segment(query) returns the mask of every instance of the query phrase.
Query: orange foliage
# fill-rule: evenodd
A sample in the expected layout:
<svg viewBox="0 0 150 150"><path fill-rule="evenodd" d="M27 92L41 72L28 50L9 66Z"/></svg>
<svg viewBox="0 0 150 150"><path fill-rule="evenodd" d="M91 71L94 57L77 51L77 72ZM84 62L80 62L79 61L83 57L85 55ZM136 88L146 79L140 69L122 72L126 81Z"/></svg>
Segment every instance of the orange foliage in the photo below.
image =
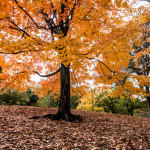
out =
<svg viewBox="0 0 150 150"><path fill-rule="evenodd" d="M73 91L76 89L82 93L84 89L88 88L87 80L92 80L93 78L89 71L99 74L95 78L95 84L103 83L103 85L113 84L114 82L118 82L129 73L124 72L122 68L126 68L131 57L128 53L132 51L132 45L136 38L142 30L140 27L149 16L145 16L145 19L139 21L140 15L135 17L130 20L125 19L133 13L132 6L128 1L116 0L113 2L109 0L105 1L101 0L50 0L5 0L0 0L0 65L3 69L3 73L0 74L0 91L2 91L6 88L24 89L30 86L32 83L30 76L35 71L48 73L56 70L62 62L66 65L71 64L71 83ZM41 89L44 93L51 91L58 93L60 89L59 82L59 75L56 75L40 81ZM60 22L62 23L64 28L68 24L69 29L66 35L62 35L60 28ZM132 83L126 83L125 88L132 88ZM65 6L65 10L62 12L61 6Z"/></svg>

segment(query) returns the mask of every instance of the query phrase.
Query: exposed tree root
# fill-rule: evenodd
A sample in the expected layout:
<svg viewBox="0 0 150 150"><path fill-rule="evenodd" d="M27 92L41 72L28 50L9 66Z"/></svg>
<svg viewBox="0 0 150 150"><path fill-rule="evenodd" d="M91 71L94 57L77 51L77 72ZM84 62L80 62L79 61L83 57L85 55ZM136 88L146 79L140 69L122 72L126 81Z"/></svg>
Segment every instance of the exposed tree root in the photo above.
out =
<svg viewBox="0 0 150 150"><path fill-rule="evenodd" d="M82 122L83 120L83 118L82 117L78 115L74 115L70 113L71 114L63 113L64 114L57 112L59 113L53 114L49 114L42 116L34 116L29 119L31 119L46 118L54 120L64 120L70 122Z"/></svg>

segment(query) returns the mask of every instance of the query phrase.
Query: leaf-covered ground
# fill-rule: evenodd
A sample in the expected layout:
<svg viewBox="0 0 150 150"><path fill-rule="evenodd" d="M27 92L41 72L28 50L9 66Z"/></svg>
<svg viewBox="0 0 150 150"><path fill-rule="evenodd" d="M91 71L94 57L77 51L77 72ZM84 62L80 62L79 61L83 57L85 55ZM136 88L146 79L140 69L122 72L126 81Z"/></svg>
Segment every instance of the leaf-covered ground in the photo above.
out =
<svg viewBox="0 0 150 150"><path fill-rule="evenodd" d="M104 113L88 112L82 111L72 110L73 114L80 115L84 118L82 123L77 122L55 121L47 118L41 117L37 119L30 119L31 117L36 116L43 116L47 114L52 114L56 113L57 109L45 108L34 107L20 106L0 106L0 150L5 149L29 150L33 149L34 150L62 150L107 150L105 149L114 150L140 150L150 150L150 119L146 119L134 117L119 115L108 114Z"/></svg>

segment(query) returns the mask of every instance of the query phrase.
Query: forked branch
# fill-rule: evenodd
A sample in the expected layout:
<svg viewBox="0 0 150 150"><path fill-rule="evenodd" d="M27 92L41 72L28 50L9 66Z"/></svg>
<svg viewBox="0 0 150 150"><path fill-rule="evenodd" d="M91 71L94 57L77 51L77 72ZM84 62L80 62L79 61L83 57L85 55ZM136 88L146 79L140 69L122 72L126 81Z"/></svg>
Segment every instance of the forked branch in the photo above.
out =
<svg viewBox="0 0 150 150"><path fill-rule="evenodd" d="M17 0L14 0L14 1L18 6L21 10L23 10L26 15L28 16L38 29L47 29L45 27L41 26L39 26L36 22L26 10L21 6L19 4Z"/></svg>
<svg viewBox="0 0 150 150"><path fill-rule="evenodd" d="M13 24L15 27L10 26L8 28L9 28L23 32L23 34L27 35L29 37L31 36L24 30L20 28L16 23L10 20L8 17L8 21ZM15 28L15 27L17 27ZM28 28L26 27L26 28Z"/></svg>

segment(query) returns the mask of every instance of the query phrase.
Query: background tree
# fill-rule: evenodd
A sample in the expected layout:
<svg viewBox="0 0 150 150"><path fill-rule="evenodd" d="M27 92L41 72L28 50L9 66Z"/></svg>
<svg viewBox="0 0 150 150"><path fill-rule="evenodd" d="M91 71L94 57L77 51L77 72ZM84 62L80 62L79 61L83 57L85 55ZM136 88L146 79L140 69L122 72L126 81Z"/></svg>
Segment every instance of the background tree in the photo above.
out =
<svg viewBox="0 0 150 150"><path fill-rule="evenodd" d="M53 107L57 107L59 104L60 95L56 93L52 94L54 93L48 93L50 94L46 94L45 96L40 97L39 101L38 101L37 105L41 107L49 107L49 108Z"/></svg>
<svg viewBox="0 0 150 150"><path fill-rule="evenodd" d="M40 82L42 89L45 93L49 91L58 93L60 89L60 100L58 112L57 114L53 116L53 119L59 119L72 120L75 116L70 113L70 81L73 88L77 86L76 80L80 88L77 88L79 92L82 92L88 85L85 79L90 80L91 78L87 70L93 69L89 66L95 65L93 70L98 72L99 76L95 81L95 83L103 82L105 84L111 84L121 76L118 72L121 68L125 68L130 57L128 53L131 49L131 42L135 36L139 34L139 26L142 22L135 18L133 21L125 21L125 17L131 15L130 2L119 0L114 1L80 0L44 0L30 1L12 0L4 1L0 0L1 3L0 8L0 30L1 28L0 37L0 53L7 57L8 67L4 74L9 74L9 78L6 79L1 90L14 87L21 90L29 87L29 82L31 85L30 74L35 73L42 77L48 77L56 75ZM39 74L44 70L46 75ZM61 85L59 89L59 77ZM60 75L56 74L60 71ZM109 82L105 79L110 79ZM13 56L7 54L14 54ZM111 77L113 73L114 77Z"/></svg>
<svg viewBox="0 0 150 150"><path fill-rule="evenodd" d="M0 104L3 105L24 105L24 106L28 104L29 100L29 99L26 94L26 92L19 92L16 90L10 90L6 92L5 92L0 95Z"/></svg>
<svg viewBox="0 0 150 150"><path fill-rule="evenodd" d="M133 78L135 82L137 82L138 85L137 86L142 90L138 92L144 94L144 96L141 96L144 98L145 97L147 101L149 110L149 118L150 116L150 86L149 81L150 81L149 77L150 73L150 55L147 53L146 52L150 47L150 42L149 42L146 40L150 35L148 31L143 39L143 44L142 44L139 46L134 45L134 51L132 52L133 60L132 58L127 69L131 74L135 74ZM137 56L139 57L136 57Z"/></svg>
<svg viewBox="0 0 150 150"><path fill-rule="evenodd" d="M145 113L147 111L146 107L147 109L146 101L141 100L137 98L131 97L126 97L124 96L123 98L118 95L114 96L112 96L113 90L100 90L102 91L97 91L94 95L94 102L95 100L94 107L94 111L104 112L118 114L126 115L137 116L147 117ZM90 90L87 94L80 99L80 102L77 108L77 109L82 110L88 110L93 111L92 108L92 99L91 95L94 93L90 93Z"/></svg>
<svg viewBox="0 0 150 150"><path fill-rule="evenodd" d="M29 101L27 105L32 106L36 104L39 99L39 97L35 94L33 93L35 92L30 89L28 89L26 93L29 99Z"/></svg>
<svg viewBox="0 0 150 150"><path fill-rule="evenodd" d="M103 107L105 112L110 112L115 114L119 114L135 116L135 115L140 116L140 114L145 112L146 110L147 105L145 105L145 101L141 101L140 99L128 97L121 98L119 95L115 97L111 97L108 93L108 96L107 94L101 99L97 99L97 101L96 106L99 107ZM142 111L138 114L137 113L138 111ZM145 114L143 117L147 117Z"/></svg>
<svg viewBox="0 0 150 150"><path fill-rule="evenodd" d="M136 35L137 40L133 43L133 49L130 54L132 57L130 61L129 62L128 66L125 70L127 73L125 77L125 78L122 79L123 83L123 85L128 84L126 85L130 84L131 88L125 91L131 94L133 94L139 95L143 98L146 98L148 104L148 108L149 118L150 116L150 51L150 25L149 11L147 10L145 10L143 14L143 18L146 22L144 25L144 29L137 37ZM150 7L150 2L149 5Z"/></svg>
<svg viewBox="0 0 150 150"><path fill-rule="evenodd" d="M134 43L134 50L132 54L134 57L130 63L128 68L132 73L136 73L136 74L141 77L135 81L137 81L139 82L139 86L143 91L144 89L145 93L144 95L147 101L148 105L148 115L150 119L150 18L147 17L147 19L145 25L146 29L143 33L142 35L143 35L141 39L141 43L137 44L138 43ZM150 1L147 0L147 3L148 1L150 6ZM144 82L143 80L143 76L145 77ZM146 11L146 13L150 13L148 12ZM135 57L136 56L138 57Z"/></svg>
<svg viewBox="0 0 150 150"><path fill-rule="evenodd" d="M82 110L91 111L103 112L104 110L105 109L101 107L97 107L96 102L97 98L96 100L97 94L97 92L94 92L97 90L93 89L94 90L91 89L87 91L86 92L80 99L80 101L77 107L78 110Z"/></svg>
<svg viewBox="0 0 150 150"><path fill-rule="evenodd" d="M55 93L53 94L54 93L49 94L51 93L48 94L43 97L40 97L39 102L38 100L37 106L44 107L50 107L48 108L54 107L58 107L59 105L60 95ZM76 109L77 105L78 107L79 101L79 96L77 95L72 95L70 99L70 108Z"/></svg>
<svg viewBox="0 0 150 150"><path fill-rule="evenodd" d="M78 96L78 94L74 95L72 95L70 101L70 106L72 109L76 109L80 101L79 99L81 98Z"/></svg>
<svg viewBox="0 0 150 150"><path fill-rule="evenodd" d="M0 73L2 73L2 67L0 67Z"/></svg>

